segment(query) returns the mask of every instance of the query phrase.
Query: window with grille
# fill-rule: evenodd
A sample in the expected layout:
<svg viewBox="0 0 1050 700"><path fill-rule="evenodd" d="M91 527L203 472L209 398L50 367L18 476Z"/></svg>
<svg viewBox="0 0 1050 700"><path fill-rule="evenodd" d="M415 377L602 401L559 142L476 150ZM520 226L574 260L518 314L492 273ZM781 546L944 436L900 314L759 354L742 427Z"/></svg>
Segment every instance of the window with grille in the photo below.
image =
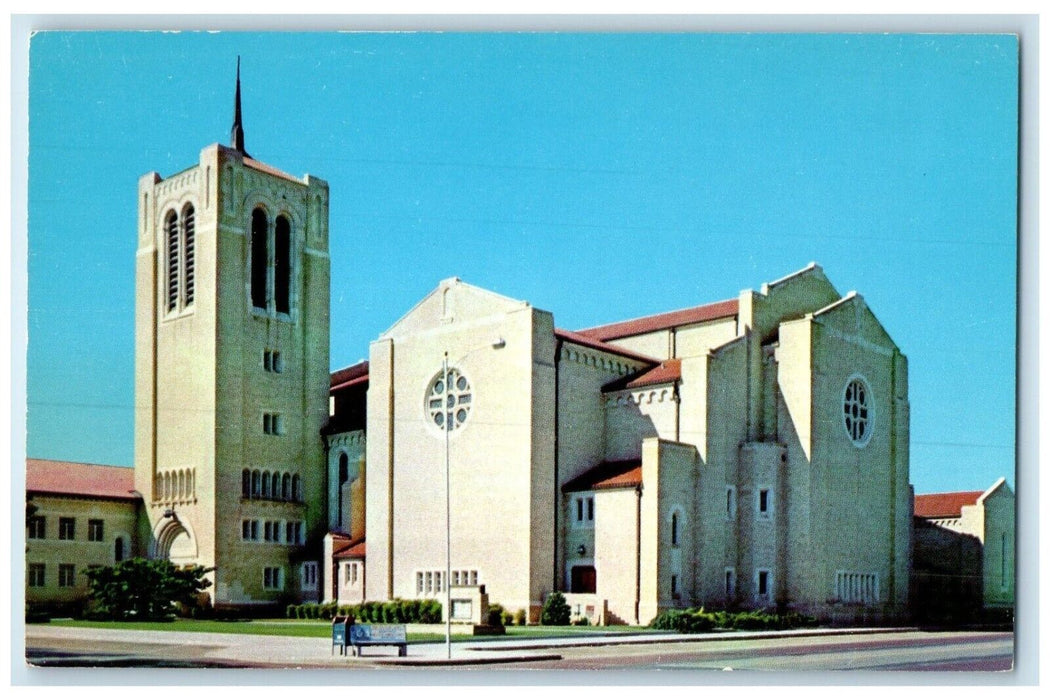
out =
<svg viewBox="0 0 1050 700"><path fill-rule="evenodd" d="M29 520L27 530L27 537L30 539L46 539L46 520L45 516L32 516Z"/></svg>
<svg viewBox="0 0 1050 700"><path fill-rule="evenodd" d="M879 601L879 578L877 573L837 571L835 581L835 597L840 601L846 603L854 603L873 604Z"/></svg>
<svg viewBox="0 0 1050 700"><path fill-rule="evenodd" d="M264 567L263 588L270 590L280 590L284 588L283 573L282 567Z"/></svg>
<svg viewBox="0 0 1050 700"><path fill-rule="evenodd" d="M848 382L843 393L843 423L847 434L856 447L861 447L866 445L871 436L872 403L869 389L865 380L858 375L854 375Z"/></svg>
<svg viewBox="0 0 1050 700"><path fill-rule="evenodd" d="M59 587L75 587L75 564L59 564Z"/></svg>
<svg viewBox="0 0 1050 700"><path fill-rule="evenodd" d="M71 517L61 517L59 520L59 539L64 540L71 540L75 539L75 519Z"/></svg>
<svg viewBox="0 0 1050 700"><path fill-rule="evenodd" d="M450 367L442 371L430 381L426 399L426 408L431 420L438 429L451 431L459 429L467 420L472 406L472 392L470 382L458 369Z"/></svg>
<svg viewBox="0 0 1050 700"><path fill-rule="evenodd" d="M280 435L284 434L284 429L282 416L277 413L263 413L263 429L265 434L272 435Z"/></svg>
<svg viewBox="0 0 1050 700"><path fill-rule="evenodd" d="M177 308L179 281L179 245L178 218L176 212L172 209L165 218L164 231L166 243L167 297L166 305L168 312L173 311Z"/></svg>
<svg viewBox="0 0 1050 700"><path fill-rule="evenodd" d="M289 313L290 280L291 272L290 263L291 259L290 250L290 227L288 219L283 216L278 216L275 223L274 268L274 298L275 310L279 313Z"/></svg>
<svg viewBox="0 0 1050 700"><path fill-rule="evenodd" d="M194 302L195 282L195 212L192 205L187 205L183 213L183 221L182 225L183 243L182 250L183 256L184 278L183 303L186 307Z"/></svg>
<svg viewBox="0 0 1050 700"><path fill-rule="evenodd" d="M41 587L45 586L45 575L46 569L45 564L39 563L30 563L27 568L28 578L28 585L31 587Z"/></svg>

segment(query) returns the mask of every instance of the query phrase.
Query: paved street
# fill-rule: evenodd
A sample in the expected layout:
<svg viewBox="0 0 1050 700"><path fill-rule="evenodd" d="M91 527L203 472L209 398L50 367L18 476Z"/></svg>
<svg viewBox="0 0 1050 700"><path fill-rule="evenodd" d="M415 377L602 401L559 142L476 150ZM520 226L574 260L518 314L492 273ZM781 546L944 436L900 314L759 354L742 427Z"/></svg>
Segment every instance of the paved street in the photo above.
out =
<svg viewBox="0 0 1050 700"><path fill-rule="evenodd" d="M514 639L453 643L454 666L464 669L628 670L805 671L847 670L934 671L1004 671L1013 668L1013 634L1004 632L925 632L913 630L819 631L811 630L781 633L724 633L690 636L665 634L556 639ZM333 655L327 639L176 632L150 632L29 625L26 632L28 662L36 666L84 667L265 668L448 669L444 644L412 644L407 658L399 659L394 648L367 649L365 658Z"/></svg>

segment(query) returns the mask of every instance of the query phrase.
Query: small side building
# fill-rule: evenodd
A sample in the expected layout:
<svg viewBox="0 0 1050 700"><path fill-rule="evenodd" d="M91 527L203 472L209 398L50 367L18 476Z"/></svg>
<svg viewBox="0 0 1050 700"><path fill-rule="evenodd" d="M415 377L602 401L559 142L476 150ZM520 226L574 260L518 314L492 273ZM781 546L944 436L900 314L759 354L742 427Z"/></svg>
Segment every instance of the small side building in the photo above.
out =
<svg viewBox="0 0 1050 700"><path fill-rule="evenodd" d="M87 598L88 584L84 571L93 566L108 566L140 554L142 497L135 489L133 468L36 459L26 459L26 602L28 606L56 612L73 612Z"/></svg>
<svg viewBox="0 0 1050 700"><path fill-rule="evenodd" d="M911 603L914 615L920 621L934 619L972 619L982 610L1012 611L1015 597L1015 526L1016 514L1015 495L1003 477L985 491L975 491L923 494L915 496L914 541Z"/></svg>

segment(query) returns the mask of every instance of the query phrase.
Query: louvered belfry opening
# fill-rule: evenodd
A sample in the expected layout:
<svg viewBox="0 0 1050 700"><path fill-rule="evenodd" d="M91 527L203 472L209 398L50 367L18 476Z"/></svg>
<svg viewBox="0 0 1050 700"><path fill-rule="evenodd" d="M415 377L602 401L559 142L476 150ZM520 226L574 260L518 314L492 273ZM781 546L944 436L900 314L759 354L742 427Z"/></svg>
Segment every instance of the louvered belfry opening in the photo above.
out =
<svg viewBox="0 0 1050 700"><path fill-rule="evenodd" d="M288 219L284 216L278 216L275 223L274 288L275 310L279 313L289 313L290 305L289 301L290 283L290 225Z"/></svg>
<svg viewBox="0 0 1050 700"><path fill-rule="evenodd" d="M176 211L170 211L165 218L164 228L166 239L167 261L167 296L166 307L169 312L176 309L178 300L179 247L178 220Z"/></svg>
<svg viewBox="0 0 1050 700"><path fill-rule="evenodd" d="M183 302L184 306L193 305L195 289L195 211L193 205L187 205L183 213L183 221L182 225L183 235L183 248L184 283Z"/></svg>

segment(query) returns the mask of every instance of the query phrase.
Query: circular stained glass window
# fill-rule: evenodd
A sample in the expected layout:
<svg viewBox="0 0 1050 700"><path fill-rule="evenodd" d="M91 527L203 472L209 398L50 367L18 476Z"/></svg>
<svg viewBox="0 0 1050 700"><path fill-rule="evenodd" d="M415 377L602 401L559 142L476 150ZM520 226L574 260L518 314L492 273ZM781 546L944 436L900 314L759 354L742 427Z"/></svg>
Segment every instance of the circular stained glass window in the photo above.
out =
<svg viewBox="0 0 1050 700"><path fill-rule="evenodd" d="M440 430L455 430L463 425L469 417L472 400L472 391L469 381L455 368L448 368L447 372L441 372L430 382L426 399L426 410L430 420Z"/></svg>
<svg viewBox="0 0 1050 700"><path fill-rule="evenodd" d="M847 434L855 445L860 446L866 445L871 435L873 414L870 391L865 381L858 377L853 377L848 382L845 388L843 398L843 412L844 426Z"/></svg>

